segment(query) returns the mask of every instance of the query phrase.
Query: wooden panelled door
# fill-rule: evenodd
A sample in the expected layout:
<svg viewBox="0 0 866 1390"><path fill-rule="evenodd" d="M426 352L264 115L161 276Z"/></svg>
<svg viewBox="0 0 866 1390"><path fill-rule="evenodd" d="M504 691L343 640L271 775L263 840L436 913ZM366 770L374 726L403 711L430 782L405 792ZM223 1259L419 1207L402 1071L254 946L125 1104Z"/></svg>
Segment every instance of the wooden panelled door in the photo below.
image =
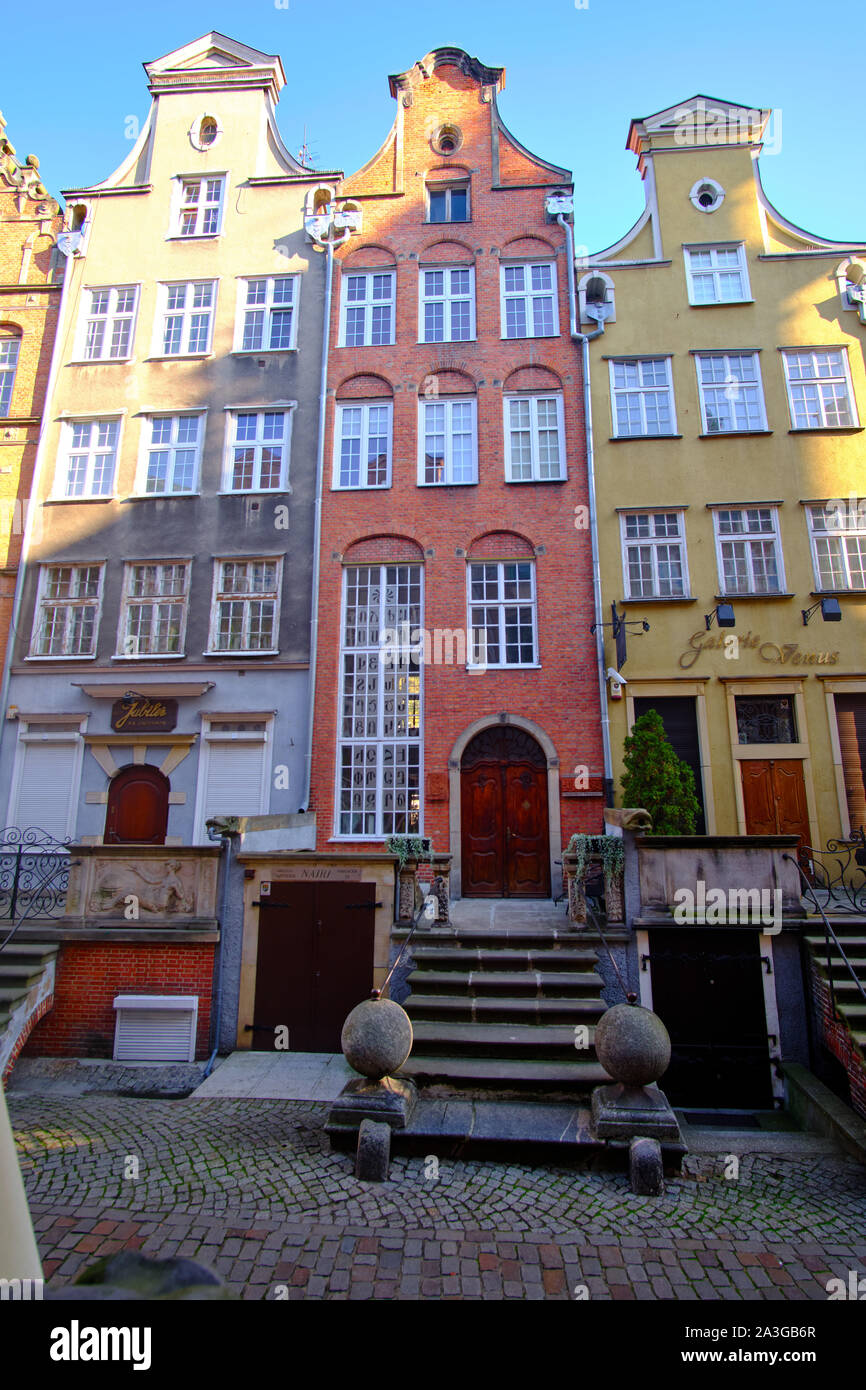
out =
<svg viewBox="0 0 866 1390"><path fill-rule="evenodd" d="M742 779L747 835L798 835L801 848L811 842L802 761L795 759L741 760Z"/></svg>
<svg viewBox="0 0 866 1390"><path fill-rule="evenodd" d="M123 767L112 780L109 788L104 839L105 844L121 843L164 844L167 828L170 786L168 780L157 768L143 764Z"/></svg>
<svg viewBox="0 0 866 1390"><path fill-rule="evenodd" d="M550 896L549 838L546 757L537 742L528 734L511 726L495 726L476 736L465 749L461 765L461 823L462 891L465 897L518 897L545 898Z"/></svg>

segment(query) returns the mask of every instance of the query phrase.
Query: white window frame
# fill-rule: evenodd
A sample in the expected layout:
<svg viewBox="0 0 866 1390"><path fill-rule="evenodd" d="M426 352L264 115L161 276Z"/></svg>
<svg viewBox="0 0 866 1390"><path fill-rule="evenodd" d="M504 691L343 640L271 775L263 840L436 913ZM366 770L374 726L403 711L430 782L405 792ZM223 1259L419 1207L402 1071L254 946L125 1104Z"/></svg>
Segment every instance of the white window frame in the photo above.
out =
<svg viewBox="0 0 866 1390"><path fill-rule="evenodd" d="M683 247L689 305L701 307L711 305L750 302L752 298L744 243L730 244L717 243L713 244L695 244ZM734 296L724 294L722 277L735 271L740 275L742 294ZM712 277L713 287L713 299L698 298L695 286L695 275ZM736 251L738 263L736 267L717 264L718 252L730 253ZM708 267L697 267L692 265L692 253L699 254L710 254L712 264Z"/></svg>
<svg viewBox="0 0 866 1390"><path fill-rule="evenodd" d="M396 309L396 274L393 268L368 270L347 270L342 273L340 331L338 346L360 347L393 345L395 341ZM387 305L389 309L390 332L386 342L373 343L373 309ZM362 342L347 343L348 311L364 308L364 332ZM365 279L365 293L363 299L348 300L350 280ZM377 277L388 277L390 284L390 295L386 298L382 297L374 298L374 282Z"/></svg>
<svg viewBox="0 0 866 1390"><path fill-rule="evenodd" d="M8 354L11 360L0 362L0 408L4 402L10 409L0 409L0 418L11 418L11 408L13 401L17 371L20 355L20 349L23 335L15 334L7 334L0 338L0 352L14 344L15 352Z"/></svg>
<svg viewBox="0 0 866 1390"><path fill-rule="evenodd" d="M299 274L239 277L233 352L260 355L265 353L297 351L298 315L301 278ZM270 345L275 315L284 316L288 310L290 317L290 342L275 347ZM261 314L262 347L244 347L248 315ZM291 302L275 302L274 295L277 281L291 284ZM248 299L250 285L265 285L265 298L259 303L249 304Z"/></svg>
<svg viewBox="0 0 866 1390"><path fill-rule="evenodd" d="M475 267L467 265L422 265L419 269L419 342L427 344L474 341L476 337L475 280ZM443 337L427 337L426 308L428 304L441 304L443 308ZM453 310L455 304L468 304L469 310L468 332L466 336L454 337ZM452 286L452 277L457 272L469 274L469 291L465 294L454 294ZM431 274L443 274L443 293L439 295L428 293L426 277Z"/></svg>
<svg viewBox="0 0 866 1390"><path fill-rule="evenodd" d="M198 765L194 822L194 843L209 843L204 818L205 802L210 760L210 749L213 744L227 742L263 745L261 793L260 805L264 808L261 814L266 814L270 805L270 792L272 771L274 715L273 711L238 714L227 713L202 716L201 748ZM264 723L264 730L243 730L229 729L228 725L240 723Z"/></svg>
<svg viewBox="0 0 866 1390"><path fill-rule="evenodd" d="M279 654L283 555L250 556L222 556L214 558L213 581L207 656L234 657L251 657L274 656ZM274 646L267 648L255 648L247 646L235 648L217 646L219 631L219 603L224 602L243 602L246 609L243 618L243 630L248 640L249 632L249 604L263 599L274 601L273 634ZM221 588L223 566L229 564L251 566L257 564L273 564L275 568L275 588L257 593L249 592L232 592Z"/></svg>
<svg viewBox="0 0 866 1390"><path fill-rule="evenodd" d="M623 358L613 359L609 362L612 432L614 438L634 439L649 438L668 438L677 435L677 425L671 356L650 356L643 358ZM619 395L639 395L641 430L636 432L620 431L617 412L617 402ZM647 419L647 398L650 394L659 395L666 393L670 417L670 428L663 431L650 431L646 429ZM655 383L645 384L642 379L644 365L650 362L664 362L666 380L663 387ZM639 367L639 384L616 386L616 368L622 365Z"/></svg>
<svg viewBox="0 0 866 1390"><path fill-rule="evenodd" d="M424 833L424 702L423 623L425 592L424 565L414 562L393 564L344 566L341 588L339 703L335 763L334 840L359 841L379 841L393 833L409 833L420 836ZM374 832L341 830L341 815L365 815L366 811L355 812L351 805L344 811L341 804L343 791L348 790L351 799L353 788L343 789L343 749L375 749L376 803ZM408 750L417 748L418 827L410 829L408 804L405 827L397 832L385 826L384 794L386 790L384 749L406 748L407 803L413 789L409 782ZM360 570L377 571L380 595L377 621L374 625L379 639L378 644L361 642L346 646L349 574ZM369 716L369 691L364 699L364 686L349 688L346 678L349 656L376 663L379 683L375 696L376 733L344 734L344 704L360 694ZM416 569L420 572L418 577L420 621L417 626L398 620L390 631L386 622L388 570L409 571ZM407 731L405 735L385 733L385 706L388 699L393 701L396 720L398 702L405 699ZM410 737L412 696L409 686L410 677L417 678L417 738ZM394 674L395 691L390 696L383 686L388 673ZM410 577L394 583L412 584ZM350 720L357 718L354 704ZM401 681L404 689L396 689Z"/></svg>
<svg viewBox="0 0 866 1390"><path fill-rule="evenodd" d="M7 825L20 825L18 806L25 765L26 745L31 744L75 744L75 749L64 839L75 836L79 808L80 786L85 744L83 736L87 727L89 716L71 715L65 716L52 713L43 715L33 714L20 718L11 780ZM56 730L31 732L31 727L39 724L56 726Z"/></svg>
<svg viewBox="0 0 866 1390"><path fill-rule="evenodd" d="M459 225L465 224L471 221L471 206L470 178L438 182L434 180L425 185L425 224L434 226ZM466 197L466 217L455 219L451 216L451 197L453 190L465 191ZM440 195L445 194L447 216L443 219L435 220L431 217L431 195Z"/></svg>
<svg viewBox="0 0 866 1390"><path fill-rule="evenodd" d="M131 660L170 660L184 658L190 587L191 562L187 560L129 560L124 563L123 585L117 635L116 657ZM129 620L132 610L148 607L153 611L165 606L179 606L181 611L178 651L158 650L141 651L138 647L138 640L128 633ZM133 576L136 569L154 566L160 573L160 579L164 578L164 571L168 566L183 570L183 589L180 595L155 594L134 596L131 592Z"/></svg>
<svg viewBox="0 0 866 1390"><path fill-rule="evenodd" d="M685 511L677 508L636 508L620 514L621 549L624 601L638 602L649 599L674 601L690 597L690 582L688 568ZM682 590L678 593L661 593L658 548L667 546L679 548L682 577ZM636 548L649 548L651 552L652 580L652 592L641 594L633 592L629 564L629 551ZM644 517L651 518L656 516L675 517L677 524L676 535L664 535L652 533L645 536L631 536L627 534L629 517Z"/></svg>
<svg viewBox="0 0 866 1390"><path fill-rule="evenodd" d="M467 670L499 670L534 669L539 666L539 644L536 561L525 558L501 561L490 559L468 560L466 573L467 593L467 632L469 636L467 656ZM491 660L486 638L486 627L476 629L473 619L473 609L498 608L498 640L500 656L506 652L506 610L510 608L531 608L533 655L531 661L510 662L502 660L495 662ZM504 598L505 567L528 565L532 593L530 600ZM497 599L472 600L472 572L474 567L494 567L497 571ZM485 631L485 640L479 644L476 640L476 631ZM475 659L479 651L482 659Z"/></svg>
<svg viewBox="0 0 866 1390"><path fill-rule="evenodd" d="M155 321L152 357L170 360L208 356L212 354L214 327L218 297L218 279L192 279L162 282L158 283L158 305ZM191 321L194 316L202 317L206 311L208 318L207 344L203 347L190 348ZM179 351L167 351L166 344L167 320L181 319ZM193 298L196 287L211 287L211 301L209 305L187 304L188 299ZM168 308L169 291L185 286L184 305L179 308Z"/></svg>
<svg viewBox="0 0 866 1390"><path fill-rule="evenodd" d="M226 407L226 435L222 489L223 494L242 495L283 493L288 492L292 430L293 403L285 402L249 408ZM266 416L283 416L283 431L279 443L281 454L279 482L275 485L263 486L261 482L263 451L278 442L273 438L264 438ZM253 477L251 486L236 487L233 481L235 460L234 450L250 448L253 452ZM238 422L241 416L256 416L256 433L254 439L238 440L237 435Z"/></svg>
<svg viewBox="0 0 866 1390"><path fill-rule="evenodd" d="M115 495L122 436L123 417L118 413L108 415L65 418L62 423L61 446L58 454L52 499L73 502L92 499L105 500ZM69 492L69 486L71 477L70 466L73 454L85 458L84 486L81 492ZM96 459L112 459L110 486L96 491L93 487ZM116 431L113 446L101 445L94 433L101 426L111 426ZM74 448L75 430L85 426L90 426L88 449Z"/></svg>
<svg viewBox="0 0 866 1390"><path fill-rule="evenodd" d="M731 503L712 507L720 595L727 597L763 597L783 594L786 590L784 563L779 522L779 509L777 505L745 504ZM750 587L746 589L727 588L725 578L723 546L732 543L745 543ZM778 587L770 589L759 589L754 587L755 575L751 543L773 541ZM721 512L770 512L770 528L724 533L720 530Z"/></svg>
<svg viewBox="0 0 866 1390"><path fill-rule="evenodd" d="M332 490L379 490L392 487L393 402L389 399L368 400L348 400L337 403L335 417ZM369 457L370 427L370 411L380 409L387 410L387 442L386 475L384 482L371 483L364 480L365 470L371 461ZM361 412L359 472L358 483L343 481L343 469L342 446L344 441L343 424L346 412L352 410Z"/></svg>
<svg viewBox="0 0 866 1390"><path fill-rule="evenodd" d="M221 234L225 210L228 175L224 172L202 174L176 175L174 181L169 239L190 240L211 239ZM194 184L199 184L199 196L195 203L185 200L185 189ZM202 230L208 211L217 208L216 226L209 230ZM194 231L183 231L185 213L195 209ZM208 185L219 182L219 200L201 196L202 192L208 194Z"/></svg>
<svg viewBox="0 0 866 1390"><path fill-rule="evenodd" d="M134 495L141 498L160 497L180 497L197 495L200 487L200 474L207 415L207 411L188 411L181 410L172 412L153 412L142 416L139 457ZM193 475L190 488L177 488L167 485L173 481L177 467L177 453L194 452ZM166 471L166 487L159 489L148 489L151 455L164 452L169 455ZM177 439L178 425L181 420L194 420L198 421L197 438L194 445ZM167 443L153 443L153 424L155 420L170 421L172 439Z"/></svg>
<svg viewBox="0 0 866 1390"><path fill-rule="evenodd" d="M703 433L709 435L748 433L767 430L767 419L758 352L729 353L717 352L695 353L695 363ZM708 414L707 391L723 391L725 400L730 403L731 424L725 428L710 428L710 421L723 418ZM736 423L736 407L741 388L754 389L756 395L757 421L740 425ZM702 364L709 361L721 362L724 369L724 380L719 382L705 382L702 378ZM753 377L739 378L734 375L733 362L749 360L753 367Z"/></svg>
<svg viewBox="0 0 866 1390"><path fill-rule="evenodd" d="M44 564L40 566L28 656L27 660L46 661L95 661L98 651L99 633L104 592L105 562L91 563L76 561L68 564L58 563ZM56 608L66 607L71 611L90 609L94 612L91 650L79 652L66 651L49 653L43 653L38 650L39 640L43 625L44 610L49 606ZM47 593L50 573L56 570L69 570L73 571L96 570L98 574L97 593L92 596L51 599ZM69 634L69 612L64 621L64 647Z"/></svg>
<svg viewBox="0 0 866 1390"><path fill-rule="evenodd" d="M567 480L567 466L563 393L555 391L532 393L512 393L503 396L503 413L505 476L506 481L511 483L530 482L561 482ZM511 404L518 401L528 401L530 409L531 472L529 478L517 478L513 476L515 465L512 455L512 437ZM542 477L540 454L540 434L538 422L538 406L541 401L554 401L556 406L557 431L560 471L556 477Z"/></svg>
<svg viewBox="0 0 866 1390"><path fill-rule="evenodd" d="M136 283L87 287L82 293L82 302L79 318L78 339L75 351L77 361L89 363L116 361L128 361L132 359L140 296L140 285ZM99 352L91 353L87 350L90 326L102 323L103 331ZM114 336L120 324L128 324L128 339L126 350L122 352L113 352ZM119 293L132 291L133 302L130 310L118 308ZM101 313L94 312L94 298L98 295L108 295L107 308Z"/></svg>
<svg viewBox="0 0 866 1390"><path fill-rule="evenodd" d="M555 260L503 261L500 265L500 312L501 338L509 341L521 341L528 338L547 338L559 336L558 274ZM553 323L551 332L535 332L534 299L552 297ZM511 335L507 332L507 303L518 300L523 301L526 333ZM526 274L527 285L521 293L506 290L506 271L522 268ZM531 283L533 270L542 266L550 269L552 281L551 290L532 290Z"/></svg>
<svg viewBox="0 0 866 1390"><path fill-rule="evenodd" d="M478 483L478 422L477 399L473 394L452 397L419 398L418 429L418 487L459 486L470 486ZM428 410L444 407L445 415L444 438L445 442L444 475L441 479L427 480L426 475L427 466L426 451L427 430L426 423ZM457 478L453 477L454 457L454 430L453 425L454 407L470 405L471 446L472 450L472 478Z"/></svg>
<svg viewBox="0 0 866 1390"><path fill-rule="evenodd" d="M806 507L807 519L816 591L823 593L862 593L866 587L866 505L855 506L844 502L842 516L839 508L829 502L823 506L813 504ZM833 541L838 542L838 557L832 564L833 569L842 570L846 583L839 585L829 585L822 579L818 550L819 542L825 542L829 553ZM858 541L863 551L863 582L858 584L851 583L852 567L847 545L848 540Z"/></svg>
<svg viewBox="0 0 866 1390"><path fill-rule="evenodd" d="M851 378L847 347L829 346L825 348L783 348L782 354L791 425L792 430L846 429L859 427L859 418ZM798 423L794 396L794 388L814 386L820 419L818 423ZM821 390L822 386L844 386L846 403L850 418L847 422L827 421L827 403ZM792 360L797 357L810 357L816 373L812 376L792 379L791 372ZM821 374L817 359L830 358L831 354L837 354L841 361L841 370Z"/></svg>

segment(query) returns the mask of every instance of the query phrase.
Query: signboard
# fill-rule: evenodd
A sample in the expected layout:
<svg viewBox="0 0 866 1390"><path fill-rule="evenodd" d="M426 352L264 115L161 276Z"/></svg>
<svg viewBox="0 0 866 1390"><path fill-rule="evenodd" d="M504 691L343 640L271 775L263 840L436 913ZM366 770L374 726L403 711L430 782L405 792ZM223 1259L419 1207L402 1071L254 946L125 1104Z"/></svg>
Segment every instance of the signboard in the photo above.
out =
<svg viewBox="0 0 866 1390"><path fill-rule="evenodd" d="M691 636L687 648L680 654L678 663L681 669L690 669L704 652L720 650L727 659L736 661L744 651L754 651L760 660L771 665L788 666L835 666L839 660L840 651L827 651L803 650L797 642L778 643L771 641L763 641L760 634L755 634L750 630L744 635L731 631L716 633L700 630Z"/></svg>
<svg viewBox="0 0 866 1390"><path fill-rule="evenodd" d="M299 864L295 865L284 865L272 870L272 882L294 881L323 881L327 882L360 881L363 875L362 867L314 864ZM261 883L261 896L267 896L270 892L270 880Z"/></svg>
<svg viewBox="0 0 866 1390"><path fill-rule="evenodd" d="M144 733L149 732L169 732L174 730L177 724L178 704L177 699L161 699L157 697L136 696L115 701L112 706L111 715L111 728L118 732Z"/></svg>

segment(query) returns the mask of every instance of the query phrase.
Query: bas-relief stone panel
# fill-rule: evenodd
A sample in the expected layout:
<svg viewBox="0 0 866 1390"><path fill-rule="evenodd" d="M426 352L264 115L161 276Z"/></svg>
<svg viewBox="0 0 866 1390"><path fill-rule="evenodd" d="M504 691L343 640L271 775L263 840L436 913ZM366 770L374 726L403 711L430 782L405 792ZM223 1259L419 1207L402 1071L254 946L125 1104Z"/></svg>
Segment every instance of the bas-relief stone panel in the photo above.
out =
<svg viewBox="0 0 866 1390"><path fill-rule="evenodd" d="M158 920L169 919L174 922L212 918L215 914L217 863L216 857L177 855L168 850L157 856L136 855L136 846L130 846L122 858L97 853L85 856L78 851L78 862L71 867L66 916L153 923Z"/></svg>

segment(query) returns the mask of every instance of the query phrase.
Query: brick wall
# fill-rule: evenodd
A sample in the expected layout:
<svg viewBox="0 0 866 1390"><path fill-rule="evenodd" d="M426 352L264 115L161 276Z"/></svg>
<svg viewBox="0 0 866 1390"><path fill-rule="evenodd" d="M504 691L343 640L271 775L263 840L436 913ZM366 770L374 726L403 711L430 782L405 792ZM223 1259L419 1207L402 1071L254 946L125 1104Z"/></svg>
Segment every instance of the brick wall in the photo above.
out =
<svg viewBox="0 0 866 1390"><path fill-rule="evenodd" d="M834 1014L827 982L819 972L815 960L811 959L811 985L813 1012L819 1035L825 1046L844 1066L849 1079L852 1108L866 1120L866 1061L856 1045L846 1024Z"/></svg>
<svg viewBox="0 0 866 1390"><path fill-rule="evenodd" d="M182 945L86 942L66 943L59 952L53 1008L35 1027L21 1053L26 1056L112 1057L115 1027L114 997L119 994L195 994L199 999L196 1057L208 1056L208 1048L215 946L211 944Z"/></svg>

